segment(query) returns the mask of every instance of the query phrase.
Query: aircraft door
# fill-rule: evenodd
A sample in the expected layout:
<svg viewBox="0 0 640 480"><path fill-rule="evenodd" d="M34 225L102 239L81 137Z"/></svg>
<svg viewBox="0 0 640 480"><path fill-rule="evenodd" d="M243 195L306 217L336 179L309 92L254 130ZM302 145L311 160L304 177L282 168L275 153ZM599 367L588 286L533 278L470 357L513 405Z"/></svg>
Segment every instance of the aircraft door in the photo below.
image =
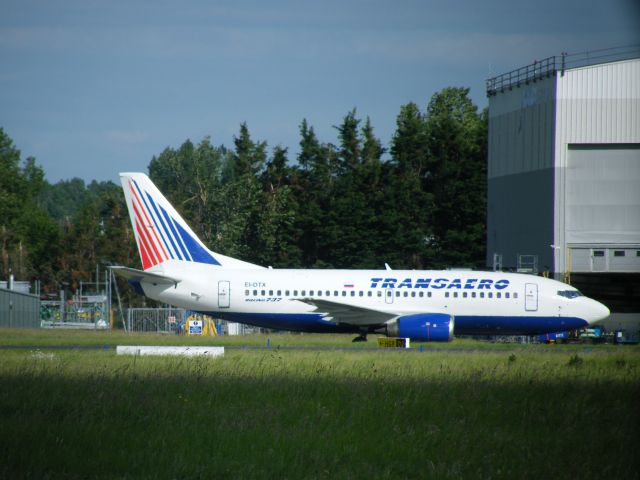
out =
<svg viewBox="0 0 640 480"><path fill-rule="evenodd" d="M230 281L218 281L218 304L219 308L230 308Z"/></svg>
<svg viewBox="0 0 640 480"><path fill-rule="evenodd" d="M525 311L538 311L538 285L533 283L526 283L525 286Z"/></svg>
<svg viewBox="0 0 640 480"><path fill-rule="evenodd" d="M384 290L385 299L385 303L388 304L393 304L394 300L394 289L390 288L388 288Z"/></svg>

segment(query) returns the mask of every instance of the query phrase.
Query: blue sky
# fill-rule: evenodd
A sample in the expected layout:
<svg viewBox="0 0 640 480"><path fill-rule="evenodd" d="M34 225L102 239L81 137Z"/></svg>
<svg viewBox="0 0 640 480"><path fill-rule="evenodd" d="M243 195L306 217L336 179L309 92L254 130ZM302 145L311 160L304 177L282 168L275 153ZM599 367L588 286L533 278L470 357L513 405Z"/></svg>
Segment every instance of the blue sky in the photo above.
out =
<svg viewBox="0 0 640 480"><path fill-rule="evenodd" d="M636 0L581 0L522 2L510 0L450 0L206 1L0 0L0 125L22 152L22 157L35 156L50 182L77 177L89 180L117 180L118 171L146 171L150 160L168 146L177 147L188 138L196 142L209 135L214 143L230 147L241 122L247 121L253 140L266 140L271 148L278 144L289 148L290 161L295 160L299 139L298 126L305 117L323 142L337 142L334 128L354 106L360 117L370 117L377 135L388 146L401 105L412 101L424 108L433 94L447 86L471 87L471 97L481 109L487 104L483 85L487 78L549 56L640 43L640 3Z"/></svg>

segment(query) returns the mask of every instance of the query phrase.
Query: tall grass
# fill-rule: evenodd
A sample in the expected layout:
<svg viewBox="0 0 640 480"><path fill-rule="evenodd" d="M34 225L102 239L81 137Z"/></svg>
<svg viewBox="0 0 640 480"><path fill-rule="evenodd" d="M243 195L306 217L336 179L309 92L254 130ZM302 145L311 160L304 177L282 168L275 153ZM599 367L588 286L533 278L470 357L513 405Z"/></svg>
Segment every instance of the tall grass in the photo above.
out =
<svg viewBox="0 0 640 480"><path fill-rule="evenodd" d="M0 328L0 346L14 346L53 347L68 346L91 347L112 347L116 345L216 345L234 347L266 347L268 342L271 347L320 347L324 348L375 349L378 335L369 335L369 342L352 343L353 334L321 334L289 333L259 334L236 336L204 337L200 336L179 336L172 334L142 333L127 333L121 330L75 330L53 329L22 329ZM558 345L499 343L469 339L456 338L451 342L433 342L429 343L411 342L413 349L421 347L425 350L511 350L524 348L529 351L533 348L543 351L580 351L591 350L616 352L621 349L635 351L640 354L640 346L594 345Z"/></svg>
<svg viewBox="0 0 640 480"><path fill-rule="evenodd" d="M640 357L635 349L611 354L566 352L555 356L537 352L440 352L414 353L363 351L300 351L266 350L230 350L221 359L187 358L119 357L109 351L0 351L0 476L4 478L88 477L215 478L637 478L640 471L638 456L639 439Z"/></svg>

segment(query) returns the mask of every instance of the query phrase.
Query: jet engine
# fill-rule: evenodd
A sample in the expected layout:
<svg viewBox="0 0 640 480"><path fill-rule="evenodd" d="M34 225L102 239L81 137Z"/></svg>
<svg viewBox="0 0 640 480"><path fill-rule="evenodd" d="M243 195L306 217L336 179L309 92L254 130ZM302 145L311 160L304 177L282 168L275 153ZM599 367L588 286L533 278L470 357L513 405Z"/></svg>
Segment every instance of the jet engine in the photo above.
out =
<svg viewBox="0 0 640 480"><path fill-rule="evenodd" d="M385 326L385 332L388 337L401 337L410 338L416 341L450 341L453 339L454 321L454 317L448 314L434 313L427 313L423 314L416 314L401 316L389 321Z"/></svg>

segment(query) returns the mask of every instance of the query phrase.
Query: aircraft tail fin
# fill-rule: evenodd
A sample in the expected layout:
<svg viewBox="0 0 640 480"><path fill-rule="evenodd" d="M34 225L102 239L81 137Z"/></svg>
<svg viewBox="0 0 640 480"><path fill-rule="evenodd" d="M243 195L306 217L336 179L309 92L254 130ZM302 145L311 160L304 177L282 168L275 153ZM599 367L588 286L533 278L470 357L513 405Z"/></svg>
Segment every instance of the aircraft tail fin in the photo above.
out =
<svg viewBox="0 0 640 480"><path fill-rule="evenodd" d="M209 250L191 229L181 216L144 173L120 173L120 177L135 238L144 271L170 260L182 262L195 262L220 267L245 268L263 268L252 264L218 254Z"/></svg>

